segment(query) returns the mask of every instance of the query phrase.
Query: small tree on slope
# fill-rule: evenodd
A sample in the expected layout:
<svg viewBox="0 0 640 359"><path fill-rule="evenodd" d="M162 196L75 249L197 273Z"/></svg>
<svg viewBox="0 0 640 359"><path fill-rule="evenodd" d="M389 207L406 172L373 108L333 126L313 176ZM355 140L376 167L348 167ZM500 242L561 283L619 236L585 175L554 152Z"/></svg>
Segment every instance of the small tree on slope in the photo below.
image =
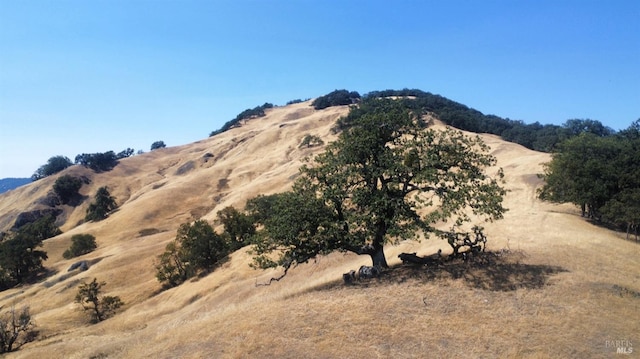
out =
<svg viewBox="0 0 640 359"><path fill-rule="evenodd" d="M102 289L106 284L106 282L98 282L95 277L92 282L88 283L84 282L79 286L79 290L75 298L76 302L82 305L83 309L90 312L92 322L95 323L102 321L116 313L114 312L124 304L118 296L102 296Z"/></svg>

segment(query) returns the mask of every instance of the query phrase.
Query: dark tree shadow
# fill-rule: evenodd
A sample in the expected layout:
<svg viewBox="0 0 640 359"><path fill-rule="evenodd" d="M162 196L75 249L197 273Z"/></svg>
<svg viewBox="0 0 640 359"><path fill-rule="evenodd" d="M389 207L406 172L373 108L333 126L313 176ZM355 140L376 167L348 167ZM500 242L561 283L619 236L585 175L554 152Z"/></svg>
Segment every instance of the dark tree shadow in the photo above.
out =
<svg viewBox="0 0 640 359"><path fill-rule="evenodd" d="M431 281L445 279L461 279L472 288L495 291L512 291L520 288L533 289L538 289L547 285L551 276L558 273L567 272L563 267L539 264L528 264L519 262L523 255L519 253L491 252L479 253L473 260L464 261L460 259L445 261L438 265L429 267L425 266L413 266L399 265L392 268L381 277L381 281L402 282L411 278L423 281Z"/></svg>
<svg viewBox="0 0 640 359"><path fill-rule="evenodd" d="M519 262L525 256L521 253L505 252L486 252L478 254L473 260L465 261L461 259L445 260L436 265L408 265L402 264L394 266L383 272L380 277L371 279L361 279L348 286L356 288L376 286L413 281L424 282L430 282L452 280L463 280L466 285L473 288L494 291L513 291L521 288L532 289L540 289L549 284L549 280L553 275L568 271L562 267L540 264L528 264ZM340 281L336 281L319 289L326 289L340 285L345 285Z"/></svg>

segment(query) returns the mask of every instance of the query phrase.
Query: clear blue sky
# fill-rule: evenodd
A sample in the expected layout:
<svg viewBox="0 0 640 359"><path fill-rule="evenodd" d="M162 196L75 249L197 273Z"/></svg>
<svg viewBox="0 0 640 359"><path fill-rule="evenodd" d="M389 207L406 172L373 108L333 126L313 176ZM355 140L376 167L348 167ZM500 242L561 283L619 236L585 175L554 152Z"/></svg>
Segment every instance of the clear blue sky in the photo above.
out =
<svg viewBox="0 0 640 359"><path fill-rule="evenodd" d="M52 155L65 155L73 160L76 154L131 148L148 150L152 142L162 139L169 147L201 140L243 110L269 101L280 106L293 99L314 97L342 88L363 93L374 90L417 88L444 96L486 113L531 122L560 124L571 117L596 119L619 131L640 117L640 0L432 1L377 1L371 0L311 1L299 0L277 1L166 1L104 0L52 1L0 0L0 177L28 177Z"/></svg>

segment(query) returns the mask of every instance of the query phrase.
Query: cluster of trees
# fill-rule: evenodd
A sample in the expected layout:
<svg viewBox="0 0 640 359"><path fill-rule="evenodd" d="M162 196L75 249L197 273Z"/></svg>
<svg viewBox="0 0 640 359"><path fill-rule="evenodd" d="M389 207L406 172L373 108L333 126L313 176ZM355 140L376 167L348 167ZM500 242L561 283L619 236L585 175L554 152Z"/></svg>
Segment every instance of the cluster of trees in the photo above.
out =
<svg viewBox="0 0 640 359"><path fill-rule="evenodd" d="M539 194L542 199L557 202L569 202L581 207L582 215L594 220L626 228L628 238L630 232L634 230L637 240L637 232L640 216L640 118L627 129L614 134L608 129L593 123L572 122L575 136L561 143L552 156L552 161L546 164L543 176L545 183Z"/></svg>
<svg viewBox="0 0 640 359"><path fill-rule="evenodd" d="M58 155L60 156L54 156L48 159L47 163L38 168L35 172L31 177L32 180L35 181L54 174L59 172L65 169L73 164L70 159L64 156Z"/></svg>
<svg viewBox="0 0 640 359"><path fill-rule="evenodd" d="M347 251L362 255L370 255L374 267L387 267L383 246L405 239L416 239L419 233L434 234L445 240L456 234L462 236L473 230L482 231L481 227L471 225L472 217L487 220L500 219L506 210L501 203L506 192L501 185L503 175L501 170L493 179L483 171L488 167L494 165L496 161L479 137L468 137L458 131L450 129L439 131L428 128L420 119L420 113L415 111L403 101L375 98L368 98L352 109L338 140L328 145L324 153L317 156L311 164L304 166L291 191L267 196L259 196L248 201L246 210L259 229L254 240L254 265L261 268L283 267L286 273L290 267L334 251ZM450 221L451 227L446 231L437 230L433 225L442 221Z"/></svg>
<svg viewBox="0 0 640 359"><path fill-rule="evenodd" d="M606 127L598 121L577 119L568 121L562 126L548 124L544 126L538 122L527 124L521 121L506 119L493 115L485 115L481 112L441 96L415 89L375 91L366 94L364 98L403 97L412 97L416 100L405 99L407 105L418 109L436 114L441 121L448 125L471 132L496 134L508 141L520 144L530 149L546 152L553 151L560 142L584 132L589 132L599 135L610 135L615 132L611 129Z"/></svg>
<svg viewBox="0 0 640 359"><path fill-rule="evenodd" d="M450 238L484 237L481 227L472 222L472 218L490 221L500 219L506 210L501 203L506 192L502 186L503 174L501 170L493 177L486 174L484 169L495 164L497 160L488 153L489 149L478 136L469 137L453 129L438 131L429 128L421 119L421 113L401 100L369 98L352 108L338 138L310 163L302 167L291 191L266 196L262 195L248 200L243 214L230 206L217 214L225 229L223 234L216 234L206 221L182 224L176 237L159 257L156 267L158 280L168 287L179 285L190 277L210 270L233 250L247 244L253 244L254 267L263 268L283 267L285 275L291 267L335 251L346 251L370 256L374 267L387 268L384 245L406 239L416 239L420 233L433 234L449 242L456 251L465 246ZM444 231L436 228L434 224L449 220L451 227Z"/></svg>
<svg viewBox="0 0 640 359"><path fill-rule="evenodd" d="M156 265L156 276L165 288L175 287L190 278L200 273L206 272L212 269L232 252L248 244L251 237L255 232L253 221L246 215L232 207L228 207L217 213L224 226L224 232L220 234L216 233L206 220L198 220L192 223L185 223L180 226L175 239L166 246L165 251L158 258Z"/></svg>
<svg viewBox="0 0 640 359"><path fill-rule="evenodd" d="M312 102L312 106L317 110L318 110L334 106L348 105L355 104L359 102L361 97L359 93L355 91L348 91L344 89L340 90L335 90L326 95L318 97Z"/></svg>
<svg viewBox="0 0 640 359"><path fill-rule="evenodd" d="M232 128L239 126L240 122L247 119L258 117L262 117L266 115L264 110L275 107L272 103L267 102L262 105L255 107L252 109L247 109L243 111L239 114L233 119L227 122L219 129L211 132L209 136L210 137L214 136L221 133L225 132Z"/></svg>
<svg viewBox="0 0 640 359"><path fill-rule="evenodd" d="M80 154L75 157L75 163L92 169L97 172L109 171L118 164L118 160L132 156L136 151L130 147L116 154L114 151L109 151L102 153L94 153L90 154L84 153ZM35 181L57 173L75 164L67 156L57 155L48 159L47 163L38 168L30 178Z"/></svg>
<svg viewBox="0 0 640 359"><path fill-rule="evenodd" d="M44 240L58 235L62 233L56 223L56 218L54 214L48 213L38 218L26 223L8 233L0 233L0 291L29 280L44 270L42 262L48 258L47 253L39 249L42 245ZM107 187L100 187L87 211L86 220L95 221L103 219L117 207L115 200L110 194ZM66 259L88 253L96 248L95 236L87 234L81 234L72 236L72 245L63 255ZM71 183L69 193L73 193L78 186L76 181L72 178L62 181L59 187L65 187L64 183ZM57 192L62 191L58 187Z"/></svg>
<svg viewBox="0 0 640 359"><path fill-rule="evenodd" d="M51 215L47 215L31 223L26 224L15 231L10 233L2 233L0 244L0 289L3 290L31 279L36 275L44 270L43 263L48 257L46 252L38 249L42 246L43 240L53 237L61 233L60 229L55 225L55 217Z"/></svg>

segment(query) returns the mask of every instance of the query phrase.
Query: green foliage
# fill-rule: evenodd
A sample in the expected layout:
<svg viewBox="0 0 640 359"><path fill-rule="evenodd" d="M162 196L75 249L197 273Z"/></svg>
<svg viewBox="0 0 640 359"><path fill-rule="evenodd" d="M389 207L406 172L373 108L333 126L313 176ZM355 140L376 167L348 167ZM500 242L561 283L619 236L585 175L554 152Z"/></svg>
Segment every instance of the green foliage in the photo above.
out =
<svg viewBox="0 0 640 359"><path fill-rule="evenodd" d="M157 149L166 148L166 144L162 141L156 141L152 143L150 150L152 151Z"/></svg>
<svg viewBox="0 0 640 359"><path fill-rule="evenodd" d="M0 354L11 352L17 350L23 345L34 340L37 336L37 332L34 330L35 326L32 320L29 308L25 306L19 312L13 307L1 316L0 317Z"/></svg>
<svg viewBox="0 0 640 359"><path fill-rule="evenodd" d="M178 230L175 240L167 245L164 253L159 256L156 266L156 277L166 288L177 286L199 272L212 269L216 264L228 255L229 247L223 236L216 233L206 220L197 220L192 224L186 223L181 225Z"/></svg>
<svg viewBox="0 0 640 359"><path fill-rule="evenodd" d="M44 165L38 168L31 178L35 181L48 176L52 175L61 171L65 169L73 164L70 159L64 156L59 155L49 158L48 162Z"/></svg>
<svg viewBox="0 0 640 359"><path fill-rule="evenodd" d="M87 154L85 153L77 155L75 159L75 163L91 169L97 172L104 172L109 171L115 167L118 163L118 156L112 151L108 151L103 153L99 153Z"/></svg>
<svg viewBox="0 0 640 359"><path fill-rule="evenodd" d="M89 311L92 323L96 323L104 320L112 316L124 304L118 296L103 296L102 293L103 288L106 284L106 282L97 282L97 278L94 278L92 282L88 283L84 282L80 285L75 301L80 304L85 311Z"/></svg>
<svg viewBox="0 0 640 359"><path fill-rule="evenodd" d="M112 197L108 190L107 186L99 188L94 198L94 202L89 205L85 218L86 221L98 221L102 220L106 218L110 212L117 208L117 205L114 197Z"/></svg>
<svg viewBox="0 0 640 359"><path fill-rule="evenodd" d="M353 104L358 103L361 97L359 93L355 91L350 92L346 90L342 89L343 90L335 90L328 94L317 98L312 102L312 106L317 110L318 110L334 106L349 105Z"/></svg>
<svg viewBox="0 0 640 359"><path fill-rule="evenodd" d="M291 100L286 103L286 105L290 105L304 102L310 100L308 99L304 100L300 99L293 99L295 100Z"/></svg>
<svg viewBox="0 0 640 359"><path fill-rule="evenodd" d="M506 210L501 203L506 192L500 185L503 175L501 169L493 178L484 173L484 169L497 163L495 158L488 153L489 149L479 137L468 137L452 129L441 131L426 129L416 110L405 101L372 98L353 108L349 120L342 122L344 130L336 141L328 145L325 152L315 158L313 164L301 167L301 175L296 182L292 191L271 196L254 198L247 203L247 211L262 228L256 236L255 265L262 267L283 266L287 270L292 266L333 251L348 251L371 256L374 266L387 267L383 250L384 244L417 237L420 232L434 233L445 239L452 233L468 233L472 217L488 220L500 219ZM443 233L432 226L443 221L452 221L451 230Z"/></svg>
<svg viewBox="0 0 640 359"><path fill-rule="evenodd" d="M256 230L253 219L233 207L230 206L223 209L217 213L218 218L224 226L224 235L229 246L229 251L234 251L243 247L249 243L250 238L254 235Z"/></svg>
<svg viewBox="0 0 640 359"><path fill-rule="evenodd" d="M68 175L65 175L58 178L55 182L53 186L53 190L60 199L63 204L68 204L78 197L79 197L79 191L83 184L82 179Z"/></svg>
<svg viewBox="0 0 640 359"><path fill-rule="evenodd" d="M94 236L90 234L76 234L71 237L72 244L69 249L67 249L63 254L64 259L68 259L89 253L97 248L96 240Z"/></svg>
<svg viewBox="0 0 640 359"><path fill-rule="evenodd" d="M568 137L573 137L578 136L584 133L589 133L599 137L605 137L613 135L616 132L610 128L606 127L598 121L587 119L571 119L566 121L563 125L564 128L567 133Z"/></svg>
<svg viewBox="0 0 640 359"><path fill-rule="evenodd" d="M128 148L120 152L116 155L116 159L120 159L127 158L131 156L135 153L135 150L131 148Z"/></svg>
<svg viewBox="0 0 640 359"><path fill-rule="evenodd" d="M595 130L588 130L563 142L552 156L552 161L546 164L543 176L545 183L539 192L541 199L557 202L570 202L581 207L583 215L595 220L626 227L628 234L632 229L636 231L640 220L640 191L640 160L640 136L636 136L638 121L616 135L608 135L608 130L595 126Z"/></svg>
<svg viewBox="0 0 640 359"><path fill-rule="evenodd" d="M306 134L298 148L300 148L306 147L307 148L323 145L324 141L319 137L315 135Z"/></svg>
<svg viewBox="0 0 640 359"><path fill-rule="evenodd" d="M506 119L493 115L486 115L476 110L441 96L415 89L374 91L364 95L365 99L392 97L402 97L405 103L416 111L433 113L446 124L464 130L479 133L489 133L499 135L505 140L517 143L534 150L547 152L553 151L558 144L566 139L584 133L592 133L598 136L606 136L613 135L613 130L604 126L598 121L587 119L568 120L563 126L551 125L542 125L537 122L527 125L523 121ZM407 97L416 98L412 101Z"/></svg>
<svg viewBox="0 0 640 359"><path fill-rule="evenodd" d="M258 106L252 109L247 109L237 115L234 119L227 122L223 125L223 127L210 133L210 137L217 135L217 134L225 132L230 129L239 126L241 121L244 120L258 117L262 117L266 115L265 110L271 108L273 108L273 104L267 102L260 106Z"/></svg>
<svg viewBox="0 0 640 359"><path fill-rule="evenodd" d="M35 222L24 225L16 232L2 237L0 244L0 288L6 289L12 285L22 283L31 277L44 269L42 262L48 258L47 253L36 248L42 247L43 240L57 235L61 233L59 229L55 224L55 218L49 215L41 218Z"/></svg>

